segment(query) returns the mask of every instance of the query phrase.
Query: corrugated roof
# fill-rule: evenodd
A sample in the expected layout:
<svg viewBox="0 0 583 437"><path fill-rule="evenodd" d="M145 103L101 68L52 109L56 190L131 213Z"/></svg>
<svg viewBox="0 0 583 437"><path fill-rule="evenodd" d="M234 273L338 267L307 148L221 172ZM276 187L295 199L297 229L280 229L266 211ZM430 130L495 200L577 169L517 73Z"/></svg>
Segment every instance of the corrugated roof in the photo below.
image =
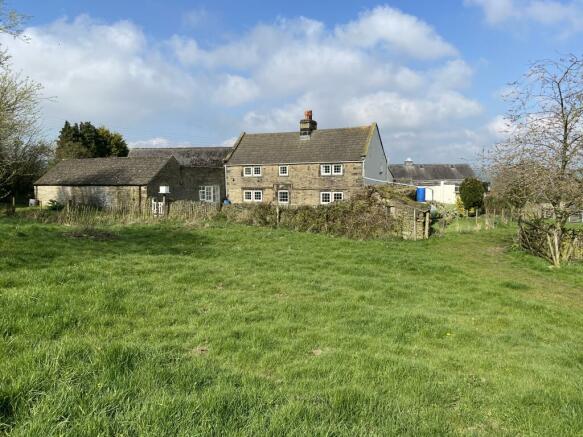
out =
<svg viewBox="0 0 583 437"><path fill-rule="evenodd" d="M473 169L467 164L393 164L389 166L394 178L399 181L417 181L462 180L468 177L476 177Z"/></svg>
<svg viewBox="0 0 583 437"><path fill-rule="evenodd" d="M181 166L192 167L223 167L225 159L232 149L231 147L176 147L174 148L132 148L129 152L129 157L175 157Z"/></svg>
<svg viewBox="0 0 583 437"><path fill-rule="evenodd" d="M61 161L53 167L34 184L37 185L51 185L78 186L82 185L99 186L147 185L173 158L142 158L116 157L114 158L102 158L74 159Z"/></svg>
<svg viewBox="0 0 583 437"><path fill-rule="evenodd" d="M326 129L312 131L311 139L300 139L299 131L293 132L249 134L243 133L228 161L228 165L289 163L328 162L343 162L358 161L362 159L369 141L371 132L375 125L350 128Z"/></svg>

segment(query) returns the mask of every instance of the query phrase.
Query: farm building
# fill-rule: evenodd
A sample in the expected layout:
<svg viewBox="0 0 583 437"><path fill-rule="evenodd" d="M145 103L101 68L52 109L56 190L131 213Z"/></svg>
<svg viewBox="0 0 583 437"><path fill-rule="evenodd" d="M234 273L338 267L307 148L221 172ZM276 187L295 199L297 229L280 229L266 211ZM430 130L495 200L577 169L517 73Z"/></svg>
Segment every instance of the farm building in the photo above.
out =
<svg viewBox="0 0 583 437"><path fill-rule="evenodd" d="M226 162L225 170L226 174L227 194L233 203L271 202L286 205L311 205L326 204L350 198L352 194L366 185L386 183L392 179L377 124L359 127L317 130L317 121L312 119L312 111L306 111L305 118L300 121L299 130L294 132L248 134L241 134Z"/></svg>
<svg viewBox="0 0 583 437"><path fill-rule="evenodd" d="M432 186L441 185L442 181L446 185L452 185L459 186L466 177L475 177L475 173L469 164L415 164L412 159L408 159L402 164L391 164L389 167L395 182L404 183L419 186Z"/></svg>
<svg viewBox="0 0 583 437"><path fill-rule="evenodd" d="M232 149L231 147L179 147L175 148L131 148L128 157L135 158L165 158L174 157L180 165L180 176L182 184L180 194L181 199L208 202L219 202L226 196L224 164L224 160Z"/></svg>
<svg viewBox="0 0 583 437"><path fill-rule="evenodd" d="M476 177L473 169L467 164L414 164L411 159L407 159L403 164L393 164L389 166L390 170L393 175L395 182L413 185L423 189L424 193L424 200L448 204L455 204L458 196L459 187L465 178L470 177Z"/></svg>
<svg viewBox="0 0 583 437"><path fill-rule="evenodd" d="M180 167L175 158L108 158L74 159L61 161L53 167L35 183L35 196L42 206L47 206L51 200L64 204L70 202L103 207L108 206L115 207L125 205L144 205L148 197L156 196L160 186L169 186L171 195L181 197Z"/></svg>

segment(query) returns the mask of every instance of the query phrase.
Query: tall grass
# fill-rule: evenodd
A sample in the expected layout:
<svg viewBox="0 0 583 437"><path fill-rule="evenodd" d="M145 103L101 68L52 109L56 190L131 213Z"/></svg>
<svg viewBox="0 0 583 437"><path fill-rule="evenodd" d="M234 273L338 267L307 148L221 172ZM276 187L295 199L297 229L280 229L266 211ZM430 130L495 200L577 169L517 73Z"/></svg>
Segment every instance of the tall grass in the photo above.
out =
<svg viewBox="0 0 583 437"><path fill-rule="evenodd" d="M218 205L201 202L177 201L171 203L164 214L154 214L147 201L145 206L140 207L134 204L111 207L97 207L86 205L69 205L57 211L37 208L19 211L19 215L44 223L55 223L65 225L78 225L88 227L105 226L119 224L157 224L165 222L192 224L199 223L217 218L220 210Z"/></svg>

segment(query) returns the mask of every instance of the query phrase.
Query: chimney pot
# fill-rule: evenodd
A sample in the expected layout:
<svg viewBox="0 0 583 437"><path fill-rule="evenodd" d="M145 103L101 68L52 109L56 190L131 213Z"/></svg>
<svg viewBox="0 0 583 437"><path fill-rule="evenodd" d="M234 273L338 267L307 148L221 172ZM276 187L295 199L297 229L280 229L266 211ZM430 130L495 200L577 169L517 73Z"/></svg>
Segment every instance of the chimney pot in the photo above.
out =
<svg viewBox="0 0 583 437"><path fill-rule="evenodd" d="M317 122L313 118L312 110L306 110L304 113L304 119L300 121L300 139L310 139L311 133L317 129Z"/></svg>

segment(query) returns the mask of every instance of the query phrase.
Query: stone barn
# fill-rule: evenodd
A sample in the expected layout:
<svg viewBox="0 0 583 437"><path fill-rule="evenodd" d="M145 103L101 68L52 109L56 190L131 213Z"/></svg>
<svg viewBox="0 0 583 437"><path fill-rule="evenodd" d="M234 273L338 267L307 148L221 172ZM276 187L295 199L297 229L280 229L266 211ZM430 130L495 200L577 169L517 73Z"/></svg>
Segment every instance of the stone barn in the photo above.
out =
<svg viewBox="0 0 583 437"><path fill-rule="evenodd" d="M229 147L174 147L172 148L131 148L128 157L141 158L164 158L173 157L179 162L182 185L182 196L187 199L204 202L218 203L226 196L224 160L233 148Z"/></svg>
<svg viewBox="0 0 583 437"><path fill-rule="evenodd" d="M73 159L61 161L53 167L35 183L35 196L42 206L47 206L52 200L64 204L71 202L81 204L103 207L115 207L131 205L146 205L146 200L157 195L161 186L168 186L170 190L169 198L177 200L184 197L183 186L180 176L180 165L174 157L156 158L142 158L116 157L109 158Z"/></svg>

